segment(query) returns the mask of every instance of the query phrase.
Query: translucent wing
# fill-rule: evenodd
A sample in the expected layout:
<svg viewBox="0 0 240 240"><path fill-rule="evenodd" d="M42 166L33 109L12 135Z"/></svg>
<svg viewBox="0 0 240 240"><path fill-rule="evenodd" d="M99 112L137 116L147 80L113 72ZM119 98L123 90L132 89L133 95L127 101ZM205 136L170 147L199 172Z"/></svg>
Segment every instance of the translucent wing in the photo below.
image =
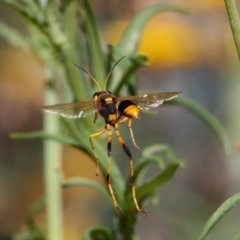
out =
<svg viewBox="0 0 240 240"><path fill-rule="evenodd" d="M43 110L53 113L58 114L66 118L83 118L92 114L96 112L98 103L97 101L90 101L86 102L72 103L62 104L52 105L43 107Z"/></svg>
<svg viewBox="0 0 240 240"><path fill-rule="evenodd" d="M171 100L172 99L178 96L181 92L162 92L162 93L144 94L135 96L119 97L118 99L118 103L122 102L120 101L128 100L135 101L139 108L144 110L148 110L148 109L157 107L165 101Z"/></svg>

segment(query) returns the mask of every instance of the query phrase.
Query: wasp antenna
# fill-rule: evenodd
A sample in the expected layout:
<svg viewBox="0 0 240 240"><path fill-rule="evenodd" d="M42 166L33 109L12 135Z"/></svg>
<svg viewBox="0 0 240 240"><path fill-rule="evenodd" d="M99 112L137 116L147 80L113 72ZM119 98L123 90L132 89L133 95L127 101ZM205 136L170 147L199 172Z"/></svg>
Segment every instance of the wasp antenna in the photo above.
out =
<svg viewBox="0 0 240 240"><path fill-rule="evenodd" d="M114 65L108 74L104 84L104 89L106 92L106 88L107 82L112 72L115 67L122 59L126 57L127 56L124 56L118 60Z"/></svg>
<svg viewBox="0 0 240 240"><path fill-rule="evenodd" d="M86 73L96 84L99 90L100 92L101 90L100 85L99 84L95 78L86 70L78 65L73 63L74 65Z"/></svg>

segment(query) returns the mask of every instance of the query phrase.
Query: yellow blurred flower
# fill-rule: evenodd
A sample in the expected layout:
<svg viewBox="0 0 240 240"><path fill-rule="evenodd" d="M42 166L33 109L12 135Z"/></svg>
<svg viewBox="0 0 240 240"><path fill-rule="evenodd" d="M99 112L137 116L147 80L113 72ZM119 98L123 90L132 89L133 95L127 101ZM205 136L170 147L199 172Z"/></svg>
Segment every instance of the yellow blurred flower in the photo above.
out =
<svg viewBox="0 0 240 240"><path fill-rule="evenodd" d="M195 1L189 0L184 0L184 5L190 8L194 7L196 9L200 10L204 9L205 10L210 9L208 10L212 9L211 10L215 9L215 10L224 8L225 7L224 2L225 1L213 0L199 0Z"/></svg>
<svg viewBox="0 0 240 240"><path fill-rule="evenodd" d="M200 52L200 45L198 42L198 33L192 28L182 24L170 23L159 23L152 21L146 28L143 34L140 44L139 48L139 52L147 54L149 57L149 63L152 65L160 65L164 67L173 66L185 66L194 65L195 61L199 58Z"/></svg>
<svg viewBox="0 0 240 240"><path fill-rule="evenodd" d="M163 67L176 66L189 66L194 65L197 60L199 59L201 51L201 46L199 37L199 33L194 28L190 26L185 23L169 21L167 22L161 19L161 22L154 20L149 22L145 28L139 45L138 52L148 55L148 63L152 65L160 65ZM108 42L112 44L116 44L120 41L122 33L128 24L125 20L122 22L115 22L106 27L104 31L103 30L104 39Z"/></svg>

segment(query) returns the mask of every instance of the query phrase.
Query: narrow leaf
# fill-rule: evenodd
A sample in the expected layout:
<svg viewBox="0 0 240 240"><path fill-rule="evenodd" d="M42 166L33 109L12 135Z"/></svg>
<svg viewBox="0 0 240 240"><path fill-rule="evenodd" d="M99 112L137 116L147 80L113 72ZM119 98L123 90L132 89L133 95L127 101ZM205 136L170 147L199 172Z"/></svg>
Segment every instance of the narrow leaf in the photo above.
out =
<svg viewBox="0 0 240 240"><path fill-rule="evenodd" d="M187 13L186 9L176 6L169 4L163 3L159 3L161 4L154 5L144 9L134 17L131 23L126 30L122 39L120 46L125 54L127 54L132 53L136 51L144 28L151 17L152 17L158 13L166 11L172 11L180 13Z"/></svg>
<svg viewBox="0 0 240 240"><path fill-rule="evenodd" d="M142 158L139 160L137 165L135 169L135 177L138 183L140 177L140 183L143 178L144 172L143 170L146 170L148 165L152 164L154 163L158 165L159 169L163 170L165 167L165 161L168 164L176 163L182 165L180 166L184 166L184 162L176 158L171 150L167 145L161 144L155 144L145 148L142 153ZM141 175L141 176L138 175L142 174Z"/></svg>
<svg viewBox="0 0 240 240"><path fill-rule="evenodd" d="M99 83L101 87L102 85L103 87L103 83L106 77L105 68L105 61L101 46L101 44L98 31L97 26L92 10L88 1L89 0L83 0L83 3L85 12L83 12L80 8L80 12L82 16L84 26L87 32L89 49L90 51L92 70L92 74L95 79L96 77Z"/></svg>
<svg viewBox="0 0 240 240"><path fill-rule="evenodd" d="M155 144L145 148L142 153L143 158L148 158L154 155L155 154L162 154L170 162L175 162L179 160L177 159L176 159L172 151L169 146L168 146L164 144Z"/></svg>
<svg viewBox="0 0 240 240"><path fill-rule="evenodd" d="M35 17L28 12L28 8L25 7L20 5L20 4L15 1L9 0L3 0L3 4L4 3L8 5L13 9L22 17L29 23L34 26L43 33L45 34L43 30L42 28L41 30L41 26L38 22Z"/></svg>
<svg viewBox="0 0 240 240"><path fill-rule="evenodd" d="M114 238L112 234L107 228L101 227L91 227L93 228L89 228L85 233L83 237L83 240L114 240Z"/></svg>
<svg viewBox="0 0 240 240"><path fill-rule="evenodd" d="M54 39L52 39L50 34L49 34L47 22L42 22L42 23L38 21L37 16L33 14L28 11L28 8L17 3L17 1L7 0L3 0L3 4L4 3L8 5L18 13L29 25L30 26L31 26L44 36L56 53L59 52L59 46L55 44Z"/></svg>
<svg viewBox="0 0 240 240"><path fill-rule="evenodd" d="M202 107L202 106L192 99L185 97L179 97L177 98L176 98L171 101L167 102L169 104L178 105L184 107L200 119L210 127L215 133L219 139L226 154L230 153L230 141L227 135L225 130L217 118L215 118L212 114Z"/></svg>
<svg viewBox="0 0 240 240"><path fill-rule="evenodd" d="M79 148L80 147L78 141L77 141L73 138L72 137L61 134L55 134L57 133L51 134L53 133L47 133L43 131L34 131L36 132L20 133L14 133L10 134L10 137L16 139L34 139L38 138L46 140L52 140L60 142L66 144L70 144L68 145L74 146Z"/></svg>
<svg viewBox="0 0 240 240"><path fill-rule="evenodd" d="M30 50L28 44L28 40L17 31L6 24L4 22L0 21L0 34L6 41L14 46L20 47L21 48L25 51L29 51Z"/></svg>
<svg viewBox="0 0 240 240"><path fill-rule="evenodd" d="M112 203L112 201L108 191L104 187L97 183L93 181L83 178L71 178L63 182L62 186L65 188L76 186L80 186L89 187L97 190L102 194Z"/></svg>
<svg viewBox="0 0 240 240"><path fill-rule="evenodd" d="M237 193L225 201L215 212L209 219L204 226L202 231L198 239L199 240L203 240L211 230L218 221L229 211L240 201L240 193Z"/></svg>
<svg viewBox="0 0 240 240"><path fill-rule="evenodd" d="M135 171L134 175L136 180L137 180L139 175L142 171L143 170L145 170L147 166L153 163L157 164L160 168L160 166L163 167L164 167L164 162L162 158L157 156L152 156L148 158L143 159L145 160L144 161L140 161L142 162L136 167L134 173Z"/></svg>
<svg viewBox="0 0 240 240"><path fill-rule="evenodd" d="M136 222L139 215L135 208L133 200L129 190L126 192L125 199L125 205L123 209L123 214L122 212L119 216L119 221L120 229L123 234L125 237L125 239L132 239L132 237L134 233L134 226ZM136 188L136 196L141 207L145 199L146 200L148 196L149 197L153 195L157 187L169 180L172 177L176 170L180 165L181 164L176 163L169 166L161 173L150 181L140 187Z"/></svg>
<svg viewBox="0 0 240 240"><path fill-rule="evenodd" d="M118 75L118 78L121 77L118 82L115 90L113 90L113 93L117 96L119 96L120 92L122 89L124 85L128 85L132 84L131 77L141 65L142 67L148 58L144 55L131 55L133 56L128 56L128 57L130 61L125 61L125 64L124 71L122 71L122 75ZM114 81L111 81L116 85L115 80L114 78ZM135 87L135 82L134 85ZM111 89L113 88L112 86Z"/></svg>
<svg viewBox="0 0 240 240"><path fill-rule="evenodd" d="M63 54L62 60L65 68L66 74L66 79L68 83L71 88L71 90L74 95L76 101L86 101L86 89L84 88L82 75L80 74L79 69L74 66L72 63L79 64L79 52L81 52L81 58L84 54L84 50L80 48L77 48L78 28L76 19L77 13L77 3L74 1L67 1L64 6L64 17L63 15L64 32L65 38L66 36L67 47L62 50L62 56Z"/></svg>
<svg viewBox="0 0 240 240"><path fill-rule="evenodd" d="M181 162L177 163L175 163L170 165L162 172L158 175L153 178L149 181L136 189L136 193L139 204L142 205L143 201L155 194L154 193L157 187L158 187L172 178L173 175L179 166L181 166ZM125 200L126 206L125 204L124 211L132 211L130 210L134 209L134 204L132 200L130 201L131 196L130 192L132 192L128 190L127 192L126 190L126 196L127 200Z"/></svg>
<svg viewBox="0 0 240 240"><path fill-rule="evenodd" d="M144 202L142 201L148 197L148 196L152 196L157 187L158 187L167 181L170 180L177 169L180 165L180 163L175 163L170 165L163 171L163 172L154 178L153 179L137 189L137 194L139 201L140 202Z"/></svg>
<svg viewBox="0 0 240 240"><path fill-rule="evenodd" d="M240 61L240 19L239 19L237 6L234 0L225 0L225 4L228 15L229 20L232 31L232 32L234 39L238 55Z"/></svg>
<svg viewBox="0 0 240 240"><path fill-rule="evenodd" d="M45 205L45 198L46 197L42 196L33 203L28 212L28 221L31 221L29 222L33 221L33 220L36 216L43 208Z"/></svg>

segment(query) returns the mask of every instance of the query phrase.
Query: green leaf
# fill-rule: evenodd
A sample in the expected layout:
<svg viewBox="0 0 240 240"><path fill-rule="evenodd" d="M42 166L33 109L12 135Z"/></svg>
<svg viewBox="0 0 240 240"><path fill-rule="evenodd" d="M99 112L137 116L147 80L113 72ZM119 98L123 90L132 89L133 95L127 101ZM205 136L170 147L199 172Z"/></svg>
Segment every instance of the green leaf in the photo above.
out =
<svg viewBox="0 0 240 240"><path fill-rule="evenodd" d="M174 162L178 161L174 155L171 149L167 145L163 144L156 144L149 146L144 149L142 153L142 157L144 158L148 158L154 155L155 154L160 153L158 154L163 154L164 157L170 162Z"/></svg>
<svg viewBox="0 0 240 240"><path fill-rule="evenodd" d="M164 171L137 189L136 194L138 198L139 203L141 203L148 197L152 196L154 193L157 187L158 187L172 178L173 175L179 166L181 166L181 163L174 163L170 165L169 165Z"/></svg>
<svg viewBox="0 0 240 240"><path fill-rule="evenodd" d="M35 16L39 19L43 19L43 13L42 8L39 2L40 1L24 0L24 7L28 9L27 10L31 13L31 15Z"/></svg>
<svg viewBox="0 0 240 240"><path fill-rule="evenodd" d="M75 186L80 186L89 187L97 190L107 198L112 205L112 200L110 196L108 191L104 187L97 183L93 181L83 178L71 178L62 183L62 186L65 188L67 188Z"/></svg>
<svg viewBox="0 0 240 240"><path fill-rule="evenodd" d="M114 240L114 238L112 234L107 228L101 227L91 227L93 228L89 228L85 233L83 237L83 240Z"/></svg>
<svg viewBox="0 0 240 240"><path fill-rule="evenodd" d="M45 232L40 227L35 224L32 224L34 225L24 227L21 231L21 232L15 235L10 239L14 240L47 240L45 234Z"/></svg>
<svg viewBox="0 0 240 240"><path fill-rule="evenodd" d="M89 130L93 131L92 130L92 129L81 126L81 129L79 129L73 124L71 122L64 118L62 118L62 121L67 128L73 135L75 139L79 142L79 148L86 152L90 156L94 159L95 159L94 155L89 142L89 137L90 135ZM112 183L114 191L115 191L115 195L118 200L119 203L123 202L122 201L124 189L124 182L122 174L113 159L112 163L111 164L111 176L114 176L114 179L112 179ZM106 173L108 168L108 162L106 158L107 156L107 152L103 144L106 141L103 141L98 138L99 139L94 139L94 146L95 144L96 151L99 157L100 166L103 172Z"/></svg>
<svg viewBox="0 0 240 240"><path fill-rule="evenodd" d="M118 79L120 80L113 79L115 80L110 82L114 83L115 87L112 86L111 89L113 91L114 95L119 96L122 89L124 85L128 85L128 86L133 84L134 86L136 85L134 80L132 80L132 77L136 71L140 66L143 66L147 59L148 58L144 55L139 55L130 55L126 61L124 60L123 59L124 63L122 65L124 69L120 74L118 72Z"/></svg>
<svg viewBox="0 0 240 240"><path fill-rule="evenodd" d="M134 226L136 222L139 215L139 214L136 209L132 198L131 190L126 190L125 195L125 204L123 208L123 212L119 215L119 222L120 230L124 236L125 238L123 239L133 239L134 231ZM148 182L141 186L136 188L136 195L138 202L140 206L141 207L144 201L145 200L153 195L157 187L158 187L162 184L171 179L176 170L181 164L179 163L174 163L170 165L161 173Z"/></svg>
<svg viewBox="0 0 240 240"><path fill-rule="evenodd" d="M158 13L166 11L172 11L180 13L187 13L186 9L176 6L169 4L163 3L159 3L161 4L154 5L144 9L134 17L132 21L126 30L121 41L120 46L124 53L127 54L135 52L137 49L143 30L149 19Z"/></svg>
<svg viewBox="0 0 240 240"><path fill-rule="evenodd" d="M138 165L135 169L134 174L135 179L137 180L139 176L140 173L144 170L146 170L146 168L148 165L153 163L157 164L160 168L161 169L163 169L165 164L164 163L163 159L161 157L157 156L152 156L148 158L144 158L144 160L139 164ZM138 181L139 183L139 180Z"/></svg>
<svg viewBox="0 0 240 240"><path fill-rule="evenodd" d="M10 137L16 139L34 139L39 138L45 140L52 140L60 142L66 144L70 144L68 145L74 146L79 148L80 146L78 141L77 141L73 138L72 137L61 134L59 134L53 133L55 134L45 132L43 131L34 131L36 132L18 133L14 133L10 134Z"/></svg>
<svg viewBox="0 0 240 240"><path fill-rule="evenodd" d="M33 240L31 239L38 240L46 240L46 238L43 229L36 223L35 218L39 212L43 209L46 203L45 200L45 196L42 196L34 202L30 208L28 212L26 225L21 229L21 232L13 236L12 240Z"/></svg>
<svg viewBox="0 0 240 240"><path fill-rule="evenodd" d="M182 97L182 96L167 102L167 104L179 105L187 109L210 127L215 133L219 139L226 154L229 154L230 150L230 141L225 130L219 121L214 116L198 103L192 99L185 97Z"/></svg>
<svg viewBox="0 0 240 240"><path fill-rule="evenodd" d="M59 52L59 46L55 44L54 40L51 37L48 31L48 24L45 22L42 23L38 21L37 16L31 13L31 10L30 12L28 7L27 9L26 7L19 4L15 1L9 0L3 0L3 4L4 3L8 5L18 13L28 24L30 26L37 30L38 32L42 34L49 43L56 53Z"/></svg>
<svg viewBox="0 0 240 240"><path fill-rule="evenodd" d="M46 197L42 196L33 203L28 212L28 222L31 222L29 223L33 222L33 220L36 216L43 208L45 205L45 198Z"/></svg>
<svg viewBox="0 0 240 240"><path fill-rule="evenodd" d="M83 140L87 138L85 137L84 136L82 140L80 135L78 138L80 139L76 139L72 137L61 134L56 134L47 133L43 131L35 131L37 132L23 133L13 133L10 135L12 138L19 139L31 139L38 138L46 140L50 140L57 141L62 143L71 145L72 146L82 150L88 154L94 159L94 156L90 148L90 144L86 143L87 142ZM116 166L116 165L113 161L111 167L111 173L113 177L114 175L114 179L112 182L113 187L117 190L115 194L121 204L122 201L121 198L123 197L124 187L123 181L123 177L120 171ZM95 145L98 150L98 152L100 159L101 168L105 173L107 169L107 161L104 161L104 157L106 153L102 148L102 146L97 142L95 142ZM76 135L77 133L75 128L71 129L68 130L72 131L75 131ZM69 124L69 126L74 126L73 124ZM65 123L69 123L69 121L65 121ZM109 193L108 196L109 198Z"/></svg>
<svg viewBox="0 0 240 240"><path fill-rule="evenodd" d="M132 95L136 95L136 83L137 81L135 73L136 71L139 67L144 65L147 59L148 58L144 55L138 54L133 53L135 54L130 54L125 57L117 66L111 74L110 79L109 79L107 88L117 96L124 94ZM111 46L110 49L111 61L111 65L114 65L118 60L124 56L123 53L125 52L118 46ZM124 91L121 90L126 90Z"/></svg>
<svg viewBox="0 0 240 240"><path fill-rule="evenodd" d="M184 166L184 162L176 158L171 150L167 145L161 144L155 144L145 148L142 153L142 157L138 162L138 164L135 169L135 177L138 183L139 183L139 178L140 178L140 183L143 178L143 174L141 174L141 178L139 175L143 172L143 170L146 170L148 165L154 163L158 165L162 171L165 167L165 161L171 164L173 163L177 163L181 165L182 166Z"/></svg>
<svg viewBox="0 0 240 240"><path fill-rule="evenodd" d="M228 15L229 20L231 27L232 32L234 39L237 51L239 59L240 61L240 20L238 14L238 10L237 6L235 2L237 2L238 1L230 0L225 0L225 4Z"/></svg>
<svg viewBox="0 0 240 240"><path fill-rule="evenodd" d="M126 56L115 68L110 77L107 88L108 89L116 95L120 95L120 90L122 90L123 86L127 86L127 88L130 84L135 83L136 85L136 77L134 73L129 75L128 79L124 78L125 73L128 72L128 69L131 69L131 65L133 64L129 56ZM111 66L112 66L121 58L126 54L122 54L125 52L118 46L110 46ZM122 91L121 94L125 94Z"/></svg>
<svg viewBox="0 0 240 240"><path fill-rule="evenodd" d="M89 0L83 0L83 3L85 12L81 9L79 9L81 15L83 20L83 24L87 33L87 39L89 47L92 70L92 71L91 75L98 80L100 86L102 89L104 81L106 77L105 66L105 56L104 56L102 51L101 44L98 31L96 22L90 5L88 1Z"/></svg>
<svg viewBox="0 0 240 240"><path fill-rule="evenodd" d="M76 20L76 16L77 4L75 1L72 1L65 5L64 14L64 23L63 21L65 34L67 41L67 46L62 52L63 56L62 59L66 71L66 75L67 81L74 95L76 101L85 101L87 100L86 95L86 90L83 83L84 81L84 77L80 73L79 69L75 66L72 64L79 64L79 54L81 51L81 56L82 58L84 54L84 50L80 48L77 48L77 41L81 41L77 39L78 27Z"/></svg>
<svg viewBox="0 0 240 240"><path fill-rule="evenodd" d="M30 49L28 45L28 39L27 39L23 36L17 31L6 24L4 22L0 21L0 35L7 41L14 46L20 47L25 51L30 51Z"/></svg>
<svg viewBox="0 0 240 240"><path fill-rule="evenodd" d="M44 31L41 29L41 25L40 25L35 17L30 13L29 8L22 6L18 3L16 1L8 0L3 0L3 4L4 3L8 5L13 9L22 17L29 23L36 27L37 28L42 32Z"/></svg>
<svg viewBox="0 0 240 240"><path fill-rule="evenodd" d="M89 154L89 156L94 157L92 152L86 142L87 141L82 141L81 137L79 136L76 138L62 134L54 133L48 133L44 131L34 131L36 132L18 133L14 133L10 134L10 137L14 139L40 139L52 141L55 141L75 147ZM69 124L69 126L73 126L73 124Z"/></svg>
<svg viewBox="0 0 240 240"><path fill-rule="evenodd" d="M225 201L215 212L209 219L204 226L202 231L198 239L199 240L203 240L211 230L218 221L229 211L240 201L240 193L237 193Z"/></svg>

